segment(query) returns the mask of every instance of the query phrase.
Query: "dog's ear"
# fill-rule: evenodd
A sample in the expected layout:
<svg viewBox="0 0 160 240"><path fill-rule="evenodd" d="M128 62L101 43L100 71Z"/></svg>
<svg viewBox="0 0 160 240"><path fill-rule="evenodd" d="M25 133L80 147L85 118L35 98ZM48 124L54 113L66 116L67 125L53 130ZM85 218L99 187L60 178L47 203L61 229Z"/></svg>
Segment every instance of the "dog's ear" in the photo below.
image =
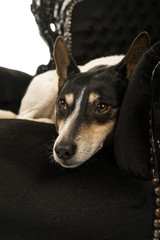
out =
<svg viewBox="0 0 160 240"><path fill-rule="evenodd" d="M126 65L127 71L127 79L130 79L131 76L135 67L140 59L147 50L151 47L150 38L148 33L144 31L145 32L142 32L135 38L130 47L127 54L126 55L124 59L124 64Z"/></svg>
<svg viewBox="0 0 160 240"><path fill-rule="evenodd" d="M71 57L67 48L67 46L63 38L64 37L58 36L55 42L54 49L54 58L56 66L56 69L59 79L58 85L59 87L63 86L63 85L67 79L67 75L71 73L76 73L80 72L80 71L72 57Z"/></svg>

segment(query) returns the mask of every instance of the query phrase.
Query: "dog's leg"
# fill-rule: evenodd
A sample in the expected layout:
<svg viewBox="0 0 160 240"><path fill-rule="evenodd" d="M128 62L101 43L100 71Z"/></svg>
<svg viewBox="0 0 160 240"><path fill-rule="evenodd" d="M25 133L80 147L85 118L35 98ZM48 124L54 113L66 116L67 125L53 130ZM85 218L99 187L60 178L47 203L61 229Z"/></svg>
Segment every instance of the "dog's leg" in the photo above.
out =
<svg viewBox="0 0 160 240"><path fill-rule="evenodd" d="M13 119L17 117L18 116L14 113L10 111L4 110L0 110L0 119Z"/></svg>

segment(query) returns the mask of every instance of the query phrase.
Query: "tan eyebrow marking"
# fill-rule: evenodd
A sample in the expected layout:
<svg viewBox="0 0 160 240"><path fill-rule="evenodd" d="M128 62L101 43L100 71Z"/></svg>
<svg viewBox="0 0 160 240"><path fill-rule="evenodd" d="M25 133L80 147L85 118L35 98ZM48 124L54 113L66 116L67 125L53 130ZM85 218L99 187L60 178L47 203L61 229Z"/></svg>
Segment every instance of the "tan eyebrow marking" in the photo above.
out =
<svg viewBox="0 0 160 240"><path fill-rule="evenodd" d="M89 103L93 103L95 100L99 98L99 95L96 93L92 92L89 96Z"/></svg>
<svg viewBox="0 0 160 240"><path fill-rule="evenodd" d="M72 105L74 101L74 96L71 92L71 94L67 94L65 95L65 99L68 105Z"/></svg>

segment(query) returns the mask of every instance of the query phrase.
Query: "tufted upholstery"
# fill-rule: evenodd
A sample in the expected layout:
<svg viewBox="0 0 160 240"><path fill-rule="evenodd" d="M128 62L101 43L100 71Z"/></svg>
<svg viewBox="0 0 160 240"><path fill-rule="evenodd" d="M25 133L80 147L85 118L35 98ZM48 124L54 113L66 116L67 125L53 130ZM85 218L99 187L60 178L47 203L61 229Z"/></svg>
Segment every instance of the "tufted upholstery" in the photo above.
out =
<svg viewBox="0 0 160 240"><path fill-rule="evenodd" d="M157 42L160 38L160 23L159 19L160 13L160 0L136 0L134 1L124 0L118 1L120 0L85 0L77 4L76 4L73 10L71 30L72 36L72 53L78 64L83 64L89 60L97 57L117 54L126 53L126 52L132 41L139 32L144 31L148 31L151 36L152 42L153 43Z"/></svg>
<svg viewBox="0 0 160 240"><path fill-rule="evenodd" d="M94 58L116 54L126 53L126 52L132 41L139 32L144 31L148 31L151 36L152 45L160 39L160 23L159 19L160 13L160 0L137 0L133 1L125 0L61 0L50 0L46 1L42 0L39 7L37 0L33 0L32 6L32 10L39 28L40 34L49 46L51 57L48 68L43 65L41 71L39 68L39 73L55 67L53 59L53 47L55 39L59 35L63 36L68 44L68 46L72 51L73 56L78 64L83 64ZM56 31L52 32L49 24L54 23L56 27Z"/></svg>

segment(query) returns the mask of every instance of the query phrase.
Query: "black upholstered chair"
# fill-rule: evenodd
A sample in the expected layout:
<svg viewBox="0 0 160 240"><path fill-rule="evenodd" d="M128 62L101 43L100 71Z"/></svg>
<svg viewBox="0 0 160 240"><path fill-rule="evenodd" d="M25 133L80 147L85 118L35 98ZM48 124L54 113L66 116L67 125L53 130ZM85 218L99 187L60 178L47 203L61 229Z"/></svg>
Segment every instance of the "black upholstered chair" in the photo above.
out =
<svg viewBox="0 0 160 240"><path fill-rule="evenodd" d="M145 30L149 32L153 45L142 58L134 72L124 97L115 131L114 148L114 154L109 148L103 148L85 164L76 169L70 170L65 169L51 162L52 144L57 135L54 125L22 120L0 120L0 239L11 240L73 240L115 240L119 239L130 240L160 240L160 219L159 154L160 118L159 109L160 69L158 64L160 60L160 25L159 19L160 9L160 1L156 0L152 1L102 0L58 0L33 0L31 8L39 28L41 35L49 46L51 57L47 66L43 65L38 67L37 74L55 68L53 53L54 40L59 34L64 37L73 56L78 64L83 64L92 59L101 56L125 53L133 39L138 33ZM0 68L0 108L7 109L17 112L22 97L33 76L13 70ZM55 24L56 30L52 31L51 24Z"/></svg>

